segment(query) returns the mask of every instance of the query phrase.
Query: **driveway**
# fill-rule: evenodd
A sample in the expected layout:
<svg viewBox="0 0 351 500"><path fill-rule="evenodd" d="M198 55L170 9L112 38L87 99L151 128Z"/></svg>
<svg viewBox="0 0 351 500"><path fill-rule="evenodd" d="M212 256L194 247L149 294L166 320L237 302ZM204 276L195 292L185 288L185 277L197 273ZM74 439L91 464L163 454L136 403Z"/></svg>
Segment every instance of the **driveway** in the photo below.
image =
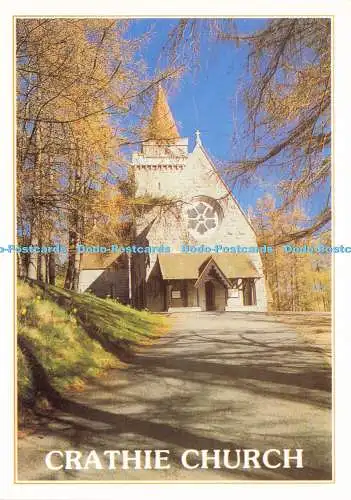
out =
<svg viewBox="0 0 351 500"><path fill-rule="evenodd" d="M84 392L67 394L66 405L51 418L41 423L41 432L19 440L19 480L143 481L168 480L176 481L301 480L331 480L332 445L331 430L331 372L318 348L305 343L287 326L264 314L251 313L179 313L170 315L173 323L171 332L156 343L139 351L127 368L109 371L108 376L89 385ZM49 471L45 465L44 456L51 450L80 450L83 454L93 449L99 454L105 450L170 449L170 468L166 470L105 470L69 470ZM198 450L231 449L258 449L261 453L268 449L303 449L303 469L289 468L212 469L186 469L180 465L180 455L189 448Z"/></svg>

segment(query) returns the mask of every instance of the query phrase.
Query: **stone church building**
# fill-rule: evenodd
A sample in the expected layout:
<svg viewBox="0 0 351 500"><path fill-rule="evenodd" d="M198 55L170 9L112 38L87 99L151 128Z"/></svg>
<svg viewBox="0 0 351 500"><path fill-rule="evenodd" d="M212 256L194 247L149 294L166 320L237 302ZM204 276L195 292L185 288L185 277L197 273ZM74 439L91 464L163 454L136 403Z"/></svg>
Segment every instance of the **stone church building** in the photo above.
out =
<svg viewBox="0 0 351 500"><path fill-rule="evenodd" d="M163 197L170 202L141 211L134 226L135 244L152 247L169 246L171 253L113 254L104 255L84 254L82 258L79 288L82 292L89 290L99 296L113 296L138 308L146 308L152 311L267 311L267 297L260 253L184 252L184 247L197 247L214 249L215 245L257 247L255 232L243 210L218 174L200 139L200 134L196 131L196 143L193 151L189 152L188 139L180 136L161 85L158 89L148 126L148 140L143 143L140 152L135 152L132 157L132 169L137 196Z"/></svg>

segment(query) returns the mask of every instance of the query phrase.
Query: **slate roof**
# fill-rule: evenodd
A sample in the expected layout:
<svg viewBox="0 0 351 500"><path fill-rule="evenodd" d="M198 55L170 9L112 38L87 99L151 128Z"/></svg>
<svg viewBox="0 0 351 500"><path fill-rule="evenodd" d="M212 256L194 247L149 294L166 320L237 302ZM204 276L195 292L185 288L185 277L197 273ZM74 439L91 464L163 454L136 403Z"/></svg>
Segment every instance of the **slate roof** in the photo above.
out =
<svg viewBox="0 0 351 500"><path fill-rule="evenodd" d="M105 254L99 253L83 253L81 263L81 270L85 270L106 269L122 255L119 253L109 253Z"/></svg>
<svg viewBox="0 0 351 500"><path fill-rule="evenodd" d="M209 258L212 257L225 276L230 279L235 278L255 278L261 276L247 255L243 254L180 254L159 254L158 259L163 279L198 279Z"/></svg>

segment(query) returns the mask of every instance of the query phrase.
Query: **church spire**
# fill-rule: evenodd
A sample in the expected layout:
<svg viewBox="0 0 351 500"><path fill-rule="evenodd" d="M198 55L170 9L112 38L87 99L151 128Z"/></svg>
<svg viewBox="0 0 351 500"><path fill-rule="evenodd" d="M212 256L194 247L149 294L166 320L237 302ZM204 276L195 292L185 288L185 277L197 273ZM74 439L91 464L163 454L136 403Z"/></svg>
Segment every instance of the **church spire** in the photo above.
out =
<svg viewBox="0 0 351 500"><path fill-rule="evenodd" d="M161 84L158 84L157 92L154 104L148 124L147 129L147 138L155 140L170 139L176 139L180 137L176 124L168 104L166 96Z"/></svg>

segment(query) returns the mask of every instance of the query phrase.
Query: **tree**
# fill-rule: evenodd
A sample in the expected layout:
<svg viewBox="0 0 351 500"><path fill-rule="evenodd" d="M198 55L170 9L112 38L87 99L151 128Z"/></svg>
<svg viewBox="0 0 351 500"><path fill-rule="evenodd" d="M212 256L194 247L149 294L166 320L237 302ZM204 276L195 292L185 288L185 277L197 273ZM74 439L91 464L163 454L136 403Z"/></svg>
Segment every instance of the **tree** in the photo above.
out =
<svg viewBox="0 0 351 500"><path fill-rule="evenodd" d="M262 254L265 275L272 298L272 310L279 310L302 311L308 310L313 311L330 311L331 277L330 273L331 263L330 254L326 255L304 252L286 252L284 246L275 245L286 234L296 234L304 224L306 217L302 210L296 207L291 211L283 211L276 208L275 199L270 195L265 195L264 198L258 200L255 208L250 210L250 218L256 230L259 244L273 245L273 252ZM324 237L322 240L305 237L291 241L290 246L300 247L317 247L321 242L326 243Z"/></svg>
<svg viewBox="0 0 351 500"><path fill-rule="evenodd" d="M265 175L268 170L274 177L282 211L317 195L321 209L297 233L282 234L279 244L312 234L327 228L331 220L330 189L331 119L331 24L329 18L282 18L266 20L265 26L248 35L240 34L236 20L207 20L182 19L169 34L167 49L170 60L176 60L178 55L194 57L193 47L200 48L200 38L209 32L215 42L230 43L234 45L233 58L228 64L235 64L235 47L247 46L249 50L248 63L248 75L245 75L243 96L247 111L247 127L242 136L243 141L248 135L251 140L245 157L231 162L225 170L227 180L233 182L251 183L255 175ZM207 22L207 29L202 25Z"/></svg>
<svg viewBox="0 0 351 500"><path fill-rule="evenodd" d="M129 143L140 141L140 125L127 118L134 113L142 113L156 83L177 72L166 69L148 78L145 73L145 65L137 54L143 39L132 39L126 35L129 23L124 20L98 19L18 19L17 24L16 49L17 63L17 183L18 230L20 242L35 245L63 240L68 243L68 258L65 284L67 288L77 288L81 255L76 252L76 245L88 238L93 219L109 215L108 208L113 200L115 224L119 216L118 201L125 206L126 200L112 195L109 204L103 203L106 213L97 210L100 201L108 199L107 191L118 191L118 176L112 167L127 168L127 161L120 149ZM53 262L36 254L30 254L28 261L22 261L23 273L34 279L54 281Z"/></svg>
<svg viewBox="0 0 351 500"><path fill-rule="evenodd" d="M54 232L59 232L57 218L63 230L66 223L69 236L69 253L66 285L71 286L73 275L71 267L75 259L73 249L80 236L81 213L87 206L85 195L93 183L101 180L114 156L118 135L108 121L107 110L115 113L124 112L126 103L123 97L131 91L125 84L126 77L135 83L137 78L131 78L134 71L125 69L130 61L131 53L127 49L121 56L123 26L109 20L88 21L84 20L20 19L17 26L17 105L18 135L17 153L19 233L33 245L39 245L43 239L49 244ZM42 260L36 253L29 256L28 277L43 279Z"/></svg>

